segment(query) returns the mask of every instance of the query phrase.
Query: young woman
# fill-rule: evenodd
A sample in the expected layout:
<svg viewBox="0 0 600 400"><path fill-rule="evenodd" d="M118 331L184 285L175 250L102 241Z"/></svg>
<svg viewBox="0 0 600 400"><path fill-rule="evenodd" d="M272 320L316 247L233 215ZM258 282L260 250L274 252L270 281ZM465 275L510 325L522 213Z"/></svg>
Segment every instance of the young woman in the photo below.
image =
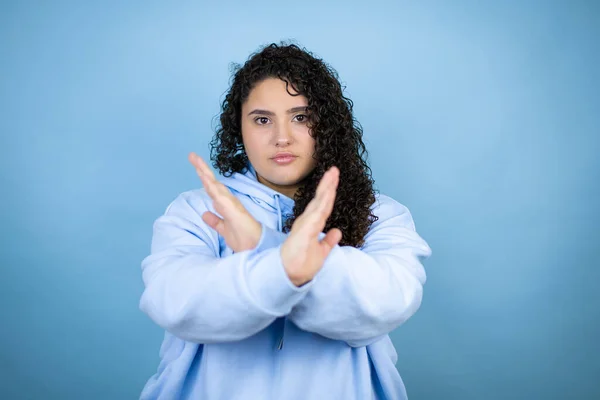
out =
<svg viewBox="0 0 600 400"><path fill-rule="evenodd" d="M141 399L284 399L394 400L407 398L404 386L395 366L397 355L388 333L408 319L419 308L426 276L421 261L432 253L428 245L417 233L409 210L398 202L374 190L360 126L352 116L352 102L344 96L336 73L321 60L296 46L270 44L254 55L236 71L230 89L222 105L220 125L211 144L213 165L223 176L217 179L203 160L193 152L190 157L204 188L181 193L155 222L150 255L141 262L145 287L140 303L141 310L166 331L160 351L161 363L142 391Z"/></svg>

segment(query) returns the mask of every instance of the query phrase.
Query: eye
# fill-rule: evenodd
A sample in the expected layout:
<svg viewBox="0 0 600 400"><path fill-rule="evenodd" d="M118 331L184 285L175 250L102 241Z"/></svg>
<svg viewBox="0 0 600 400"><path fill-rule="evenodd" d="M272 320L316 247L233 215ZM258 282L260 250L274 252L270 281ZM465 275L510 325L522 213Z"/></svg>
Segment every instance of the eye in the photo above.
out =
<svg viewBox="0 0 600 400"><path fill-rule="evenodd" d="M255 122L260 125L264 125L268 123L269 119L266 117L258 117L254 119Z"/></svg>
<svg viewBox="0 0 600 400"><path fill-rule="evenodd" d="M308 121L308 116L303 114L300 114L294 117L294 119L295 119L299 122L303 123Z"/></svg>

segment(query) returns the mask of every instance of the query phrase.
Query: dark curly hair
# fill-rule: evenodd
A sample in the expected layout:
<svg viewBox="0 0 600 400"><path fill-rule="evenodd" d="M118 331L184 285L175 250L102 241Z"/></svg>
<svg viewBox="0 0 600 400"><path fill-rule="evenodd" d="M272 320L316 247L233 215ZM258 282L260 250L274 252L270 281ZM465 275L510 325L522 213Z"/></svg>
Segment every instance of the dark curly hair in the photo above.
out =
<svg viewBox="0 0 600 400"><path fill-rule="evenodd" d="M375 199L375 190L370 168L367 163L367 151L362 139L362 128L352 115L353 102L345 96L336 71L311 53L294 44L272 43L250 56L243 66L234 63L231 86L221 106L220 123L210 144L212 164L224 177L236 172L243 172L248 161L243 144L241 130L241 107L255 85L267 78L278 78L285 82L287 89L291 85L297 95L304 95L308 101L308 122L311 136L315 139L315 153L316 167L307 177L295 195L295 204L292 216L286 220L283 230L288 233L295 219L301 215L315 194L318 182L329 168L335 165L341 172L334 207L325 227L325 232L335 227L342 231L341 245L359 247L364 244L364 238L371 226L378 218L370 211Z"/></svg>

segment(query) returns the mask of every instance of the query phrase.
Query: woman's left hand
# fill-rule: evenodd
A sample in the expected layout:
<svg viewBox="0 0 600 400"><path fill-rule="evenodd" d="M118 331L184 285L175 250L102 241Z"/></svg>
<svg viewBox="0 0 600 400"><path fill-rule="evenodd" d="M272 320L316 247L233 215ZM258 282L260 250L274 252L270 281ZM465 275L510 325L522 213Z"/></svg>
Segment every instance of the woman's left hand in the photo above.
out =
<svg viewBox="0 0 600 400"><path fill-rule="evenodd" d="M235 252L254 249L258 245L262 232L262 226L245 208L237 198L220 182L216 180L214 175L208 165L199 156L193 152L188 155L189 162L196 168L197 173L201 180L206 191L213 201L214 208L223 218L209 211L205 212L202 216L203 221L216 231L224 238L227 245Z"/></svg>
<svg viewBox="0 0 600 400"><path fill-rule="evenodd" d="M297 286L301 286L311 280L319 272L332 249L342 240L342 231L337 228L331 228L322 239L318 239L325 226L327 221L333 211L339 179L339 171L338 167L332 167L322 177L317 187L315 196L309 203L302 214L294 221L290 233L281 247L281 254L282 262L290 280Z"/></svg>

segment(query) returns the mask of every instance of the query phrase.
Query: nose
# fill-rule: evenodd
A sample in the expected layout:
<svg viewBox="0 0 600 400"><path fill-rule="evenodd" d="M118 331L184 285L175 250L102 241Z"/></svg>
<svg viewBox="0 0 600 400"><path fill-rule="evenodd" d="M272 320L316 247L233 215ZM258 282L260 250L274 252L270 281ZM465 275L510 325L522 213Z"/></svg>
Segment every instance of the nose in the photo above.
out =
<svg viewBox="0 0 600 400"><path fill-rule="evenodd" d="M292 141L292 131L290 126L286 124L280 124L276 127L275 134L275 145L279 147L285 146L289 145Z"/></svg>

